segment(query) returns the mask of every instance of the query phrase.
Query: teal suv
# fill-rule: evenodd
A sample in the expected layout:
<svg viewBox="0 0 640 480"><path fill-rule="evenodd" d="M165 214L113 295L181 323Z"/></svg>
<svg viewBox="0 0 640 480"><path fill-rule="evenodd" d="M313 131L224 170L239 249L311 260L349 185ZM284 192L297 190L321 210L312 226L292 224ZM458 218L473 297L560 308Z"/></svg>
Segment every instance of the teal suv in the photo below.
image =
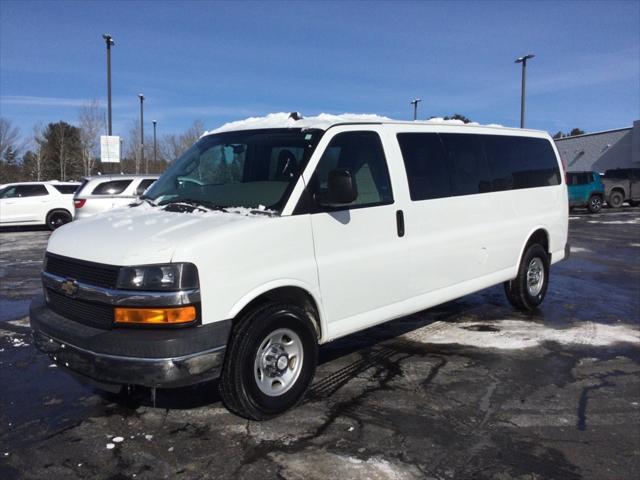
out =
<svg viewBox="0 0 640 480"><path fill-rule="evenodd" d="M567 172L567 178L569 205L570 208L579 207L587 207L591 213L596 213L600 211L603 205L605 187L601 180L600 175L596 172L587 171L583 172Z"/></svg>

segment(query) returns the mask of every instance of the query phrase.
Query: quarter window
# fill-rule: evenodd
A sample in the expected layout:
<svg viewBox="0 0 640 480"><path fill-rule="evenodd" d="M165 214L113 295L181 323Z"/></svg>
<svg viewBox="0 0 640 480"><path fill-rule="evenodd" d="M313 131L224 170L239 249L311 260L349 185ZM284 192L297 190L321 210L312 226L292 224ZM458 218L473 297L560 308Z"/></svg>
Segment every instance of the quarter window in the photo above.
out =
<svg viewBox="0 0 640 480"><path fill-rule="evenodd" d="M53 185L56 190L63 194L74 194L78 189L79 185Z"/></svg>
<svg viewBox="0 0 640 480"><path fill-rule="evenodd" d="M313 194L326 192L329 174L332 169L345 169L350 172L355 182L358 194L356 200L340 209L388 204L393 203L393 198L391 184L381 140L377 133L370 131L346 132L336 135L331 141L320 160L311 181L310 190Z"/></svg>
<svg viewBox="0 0 640 480"><path fill-rule="evenodd" d="M136 189L136 195L142 195L150 186L152 184L157 180L153 179L145 179L140 182L140 183Z"/></svg>
<svg viewBox="0 0 640 480"><path fill-rule="evenodd" d="M132 180L118 180L112 181L104 182L100 184L92 191L92 195L116 195L121 193L130 185Z"/></svg>

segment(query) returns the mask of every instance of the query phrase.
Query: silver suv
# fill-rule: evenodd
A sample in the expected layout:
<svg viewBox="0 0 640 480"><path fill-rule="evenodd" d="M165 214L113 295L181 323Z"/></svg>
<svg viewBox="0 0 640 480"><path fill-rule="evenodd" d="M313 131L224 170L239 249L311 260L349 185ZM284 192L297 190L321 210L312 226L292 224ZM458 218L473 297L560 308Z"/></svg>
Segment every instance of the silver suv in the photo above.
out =
<svg viewBox="0 0 640 480"><path fill-rule="evenodd" d="M74 197L75 219L87 218L98 213L126 206L136 199L159 178L159 175L100 175L84 178L81 186L77 191Z"/></svg>

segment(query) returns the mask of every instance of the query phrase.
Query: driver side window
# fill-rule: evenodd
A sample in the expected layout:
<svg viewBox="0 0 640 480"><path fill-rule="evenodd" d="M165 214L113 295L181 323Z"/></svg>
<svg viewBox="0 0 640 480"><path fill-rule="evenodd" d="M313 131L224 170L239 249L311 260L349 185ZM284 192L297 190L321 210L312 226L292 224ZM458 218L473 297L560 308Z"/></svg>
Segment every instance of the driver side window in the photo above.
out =
<svg viewBox="0 0 640 480"><path fill-rule="evenodd" d="M350 172L355 183L358 195L354 201L336 209L341 210L355 208L369 207L393 203L392 189L383 148L379 135L375 132L368 131L338 133L331 141L320 160L310 183L310 191L313 195L326 193L329 176L329 172L335 169L343 169ZM316 211L323 211L328 208L316 207ZM335 207L328 210L336 211Z"/></svg>

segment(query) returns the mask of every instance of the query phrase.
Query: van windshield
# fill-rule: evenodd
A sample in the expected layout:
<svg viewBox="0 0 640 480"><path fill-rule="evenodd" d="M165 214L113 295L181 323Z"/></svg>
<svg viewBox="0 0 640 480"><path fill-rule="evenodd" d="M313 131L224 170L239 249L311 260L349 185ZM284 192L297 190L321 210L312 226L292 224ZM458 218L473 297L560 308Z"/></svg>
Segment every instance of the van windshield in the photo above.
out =
<svg viewBox="0 0 640 480"><path fill-rule="evenodd" d="M263 129L219 133L205 136L179 157L145 194L143 198L149 199L159 205L182 202L212 208L241 207L281 211L322 134L321 130L281 129Z"/></svg>

